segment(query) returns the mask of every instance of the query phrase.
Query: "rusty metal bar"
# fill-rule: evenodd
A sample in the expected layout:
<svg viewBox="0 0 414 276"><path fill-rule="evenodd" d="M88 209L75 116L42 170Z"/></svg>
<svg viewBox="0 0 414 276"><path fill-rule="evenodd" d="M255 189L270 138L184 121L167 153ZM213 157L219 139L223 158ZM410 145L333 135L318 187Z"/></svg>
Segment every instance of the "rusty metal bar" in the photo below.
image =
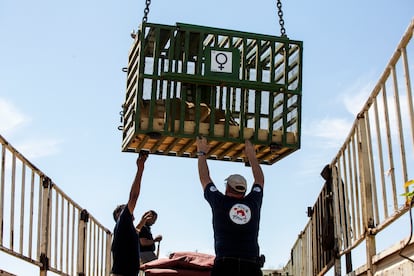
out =
<svg viewBox="0 0 414 276"><path fill-rule="evenodd" d="M33 228L34 207L34 194L35 178L35 174L33 170L31 173L30 193L30 201L29 206L30 204L29 211L29 228L28 247L28 256L30 260L32 258L32 254L33 234L34 229Z"/></svg>
<svg viewBox="0 0 414 276"><path fill-rule="evenodd" d="M412 135L412 142L414 145L414 109L412 92L410 75L407 51L406 47L402 47L401 50L403 65L405 77L405 85L407 94L408 112L410 120L411 129Z"/></svg>
<svg viewBox="0 0 414 276"><path fill-rule="evenodd" d="M11 185L10 214L10 236L9 245L11 250L15 249L14 248L14 238L15 240L14 233L15 233L14 229L15 223L14 225L15 209L15 194L16 166L16 156L13 152L12 159Z"/></svg>
<svg viewBox="0 0 414 276"><path fill-rule="evenodd" d="M2 139L2 152L1 159L0 178L0 246L3 246L4 226L3 228L4 222L4 202L5 194L4 196L5 188L5 157L6 159L5 150L6 148L4 143Z"/></svg>

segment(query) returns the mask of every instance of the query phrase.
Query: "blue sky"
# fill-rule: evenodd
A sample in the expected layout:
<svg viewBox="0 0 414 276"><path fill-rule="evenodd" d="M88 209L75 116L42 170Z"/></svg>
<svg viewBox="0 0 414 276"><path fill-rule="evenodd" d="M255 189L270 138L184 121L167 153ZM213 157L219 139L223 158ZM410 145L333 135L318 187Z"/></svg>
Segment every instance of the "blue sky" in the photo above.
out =
<svg viewBox="0 0 414 276"><path fill-rule="evenodd" d="M0 5L0 134L45 173L78 204L85 208L107 228L113 229L112 211L116 205L127 201L130 187L136 169L135 154L121 152L120 111L124 99L126 76L121 69L127 65L128 52L132 42L130 32L137 29L142 19L145 1L101 1L1 0ZM271 166L264 166L265 185L259 241L262 253L267 257L266 268L277 268L283 266L289 258L292 245L307 222L306 208L313 205L324 181L319 174L323 167L331 161L346 137L356 115L383 71L414 14L414 4L411 0L387 1L383 0L351 1L291 1L282 1L286 32L289 38L304 41L302 137L302 149ZM207 253L213 253L213 235L210 209L203 196L198 177L196 159L151 156L146 165L141 193L135 213L136 218L149 209L156 209L160 216L153 228L153 234L162 234L161 253L162 258L172 251L197 251ZM280 36L276 5L276 1L261 1L260 5L249 1L192 1L188 0L162 1L153 0L147 22L173 25L179 22ZM244 174L251 185L253 180L250 169L239 163L209 161L211 175L217 186L223 191L224 180L230 173ZM1 269L9 261L4 255L0 255Z"/></svg>

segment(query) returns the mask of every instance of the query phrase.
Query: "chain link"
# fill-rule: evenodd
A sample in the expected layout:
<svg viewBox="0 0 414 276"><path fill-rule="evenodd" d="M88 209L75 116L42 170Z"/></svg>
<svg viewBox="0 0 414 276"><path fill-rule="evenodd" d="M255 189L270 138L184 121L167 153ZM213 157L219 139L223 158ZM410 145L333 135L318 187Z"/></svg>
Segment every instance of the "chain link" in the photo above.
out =
<svg viewBox="0 0 414 276"><path fill-rule="evenodd" d="M281 0L277 0L277 4L279 20L281 35L282 37L286 37L286 30L284 26L284 21L283 16L282 5Z"/></svg>
<svg viewBox="0 0 414 276"><path fill-rule="evenodd" d="M149 9L150 3L151 5L151 0L146 0L146 3L145 1L146 6L144 10L144 15L142 21L144 23L146 23L148 19Z"/></svg>

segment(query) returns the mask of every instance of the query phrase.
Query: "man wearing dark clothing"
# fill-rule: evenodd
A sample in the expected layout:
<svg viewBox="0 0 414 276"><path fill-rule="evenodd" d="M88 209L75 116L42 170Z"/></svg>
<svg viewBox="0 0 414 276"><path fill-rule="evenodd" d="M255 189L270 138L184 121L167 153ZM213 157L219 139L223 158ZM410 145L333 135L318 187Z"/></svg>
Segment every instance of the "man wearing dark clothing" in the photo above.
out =
<svg viewBox="0 0 414 276"><path fill-rule="evenodd" d="M156 222L158 215L154 210L148 210L143 216L142 221L146 222L141 226L137 226L137 230L139 231L140 251L140 255L141 263L142 264L152 261L158 258L157 254L154 253L156 248L154 243L162 241L162 236L158 235L154 238L151 231L151 226Z"/></svg>
<svg viewBox="0 0 414 276"><path fill-rule="evenodd" d="M152 234L150 226L145 225L141 230L140 233L140 239L143 238L147 239L148 240L154 240ZM155 243L152 244L147 246L144 246L140 244L140 251L142 252L146 251L150 251L154 252L155 250Z"/></svg>
<svg viewBox="0 0 414 276"><path fill-rule="evenodd" d="M139 242L137 233L135 228L133 224L133 215L129 212L128 208L123 208L114 229L114 236L112 245L113 263L112 272L118 275L137 275L139 268L139 262L136 260L139 260Z"/></svg>
<svg viewBox="0 0 414 276"><path fill-rule="evenodd" d="M134 218L133 214L140 191L142 175L144 168L144 164L148 155L146 152L140 152L137 162L137 170L135 178L131 187L128 203L126 204L120 205L114 210L113 215L116 222L113 235L112 248L111 248L113 260L112 273L113 276L138 276L140 264L139 259L139 240L137 231L133 223Z"/></svg>
<svg viewBox="0 0 414 276"><path fill-rule="evenodd" d="M209 183L204 192L204 196L211 206L213 214L213 228L216 229L215 234L215 247L217 251L216 257L237 256L245 258L254 258L259 255L259 248L257 243L258 237L257 229L259 229L260 210L262 201L263 194L259 185L254 185L251 192L245 198L238 199L227 197L217 190L214 184Z"/></svg>
<svg viewBox="0 0 414 276"><path fill-rule="evenodd" d="M197 139L198 161L198 165L200 181L204 190L204 196L210 205L212 210L216 259L210 276L223 276L227 275L238 276L262 276L261 266L262 264L259 255L258 235L260 218L260 213L263 195L264 175L256 157L255 149L249 140L245 140L245 153L252 170L254 182L250 192L246 195L247 185L245 178L237 174L230 175L226 180L226 189L225 194L221 193L216 187L210 177L209 170L207 164L207 156L209 149L206 138L202 137Z"/></svg>

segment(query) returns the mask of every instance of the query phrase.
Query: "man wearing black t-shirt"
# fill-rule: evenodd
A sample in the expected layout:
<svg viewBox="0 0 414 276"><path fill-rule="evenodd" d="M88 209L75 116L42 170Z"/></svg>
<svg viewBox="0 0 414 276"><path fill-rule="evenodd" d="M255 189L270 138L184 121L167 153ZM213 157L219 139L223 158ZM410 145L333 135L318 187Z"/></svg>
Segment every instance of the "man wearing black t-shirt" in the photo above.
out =
<svg viewBox="0 0 414 276"><path fill-rule="evenodd" d="M245 178L237 174L230 175L226 180L226 189L225 194L221 193L216 187L210 177L209 170L207 163L207 155L209 150L209 146L205 137L199 137L197 141L199 177L204 191L204 196L212 209L216 259L210 276L262 276L261 261L259 255L258 235L260 218L260 213L263 195L264 177L263 173L256 156L255 149L249 140L245 140L245 153L250 164L254 178L254 182L250 192L246 196L247 184Z"/></svg>
<svg viewBox="0 0 414 276"><path fill-rule="evenodd" d="M141 226L143 227L137 226L137 230L139 231L140 251L140 255L141 263L142 264L149 262L158 258L157 254L154 253L156 248L154 243L162 241L162 235L158 235L154 238L151 231L151 227L156 221L159 215L153 210L148 210L143 216L142 221L146 222Z"/></svg>
<svg viewBox="0 0 414 276"><path fill-rule="evenodd" d="M113 215L116 222L113 234L112 248L111 248L113 260L112 273L113 276L138 276L140 264L139 259L139 241L138 234L133 223L134 218L133 214L139 194L140 194L141 181L144 168L144 164L147 158L148 154L147 152L140 152L137 162L137 170L136 175L130 190L129 199L127 204L120 205L114 210Z"/></svg>

